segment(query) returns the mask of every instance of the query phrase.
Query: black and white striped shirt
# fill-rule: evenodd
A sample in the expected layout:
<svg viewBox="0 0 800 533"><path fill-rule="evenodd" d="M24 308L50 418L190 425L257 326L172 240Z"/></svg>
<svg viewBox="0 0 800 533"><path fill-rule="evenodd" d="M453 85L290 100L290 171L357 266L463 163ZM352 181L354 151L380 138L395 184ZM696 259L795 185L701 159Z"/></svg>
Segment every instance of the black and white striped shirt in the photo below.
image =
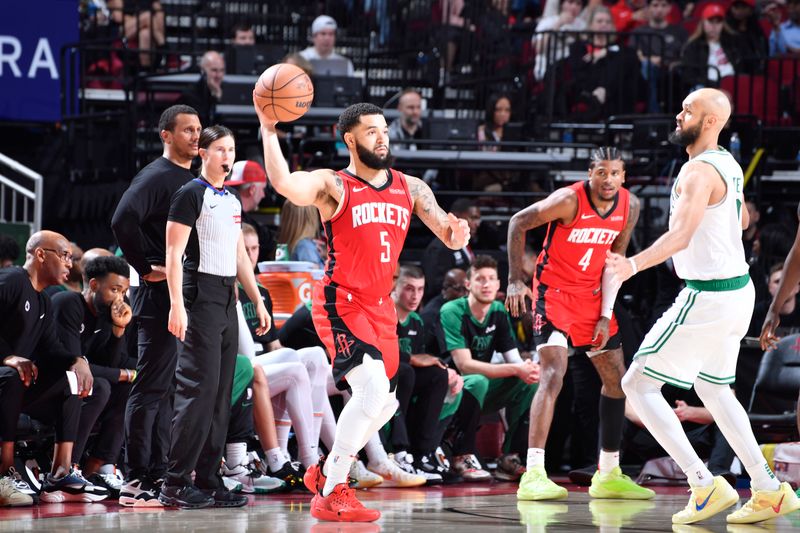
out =
<svg viewBox="0 0 800 533"><path fill-rule="evenodd" d="M185 252L184 269L219 276L237 276L237 246L241 228L241 204L235 192L228 188L217 189L201 177L188 182L176 192L172 199L168 220L189 226L192 230Z"/></svg>

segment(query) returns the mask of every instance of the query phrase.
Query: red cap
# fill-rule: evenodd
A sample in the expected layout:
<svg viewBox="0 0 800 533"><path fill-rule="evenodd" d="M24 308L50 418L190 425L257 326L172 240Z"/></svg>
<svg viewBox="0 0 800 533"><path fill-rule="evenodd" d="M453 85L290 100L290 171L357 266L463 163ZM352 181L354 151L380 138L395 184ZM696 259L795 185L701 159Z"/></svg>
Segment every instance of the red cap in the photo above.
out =
<svg viewBox="0 0 800 533"><path fill-rule="evenodd" d="M224 183L228 186L237 186L249 183L266 183L267 177L264 168L258 163L254 161L239 161L234 163L230 179Z"/></svg>
<svg viewBox="0 0 800 533"><path fill-rule="evenodd" d="M721 5L717 4L708 4L703 8L701 15L701 20L706 20L717 17L721 18L725 18L725 9Z"/></svg>

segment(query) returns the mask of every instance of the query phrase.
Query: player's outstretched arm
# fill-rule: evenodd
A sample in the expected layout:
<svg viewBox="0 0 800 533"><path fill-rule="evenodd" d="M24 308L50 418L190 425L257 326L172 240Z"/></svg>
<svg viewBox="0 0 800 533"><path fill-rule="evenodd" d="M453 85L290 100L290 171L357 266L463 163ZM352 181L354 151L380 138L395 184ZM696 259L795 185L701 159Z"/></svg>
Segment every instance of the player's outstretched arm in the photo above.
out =
<svg viewBox="0 0 800 533"><path fill-rule="evenodd" d="M715 169L704 163L690 163L685 175L681 177L681 191L671 218L673 226L646 249L631 258L626 258L621 254L609 251L606 261L606 269L610 270L620 284L631 277L637 272L661 263L678 252L686 248L700 223L715 187L720 181Z"/></svg>
<svg viewBox="0 0 800 533"><path fill-rule="evenodd" d="M800 229L798 229L794 243L785 260L778 289L771 303L764 321L760 337L761 346L764 350L774 347L779 339L775 334L775 331L779 325L779 312L784 304L791 296L793 288L800 282ZM800 204L798 207L798 218L800 218Z"/></svg>
<svg viewBox="0 0 800 533"><path fill-rule="evenodd" d="M510 220L507 238L507 246L509 262L509 273L506 303L506 307L513 317L517 317L525 312L525 297L530 295L530 290L524 278L523 263L526 235L527 231L555 220L570 222L574 217L577 211L577 198L573 190L567 189L559 189L544 199L531 205L515 214Z"/></svg>
<svg viewBox="0 0 800 533"><path fill-rule="evenodd" d="M411 176L407 176L407 181L412 199L414 203L413 211L437 237L451 249L456 250L462 248L468 244L470 236L469 226L466 220L457 218L452 213L447 213L439 206L431 189L425 182L418 178Z"/></svg>

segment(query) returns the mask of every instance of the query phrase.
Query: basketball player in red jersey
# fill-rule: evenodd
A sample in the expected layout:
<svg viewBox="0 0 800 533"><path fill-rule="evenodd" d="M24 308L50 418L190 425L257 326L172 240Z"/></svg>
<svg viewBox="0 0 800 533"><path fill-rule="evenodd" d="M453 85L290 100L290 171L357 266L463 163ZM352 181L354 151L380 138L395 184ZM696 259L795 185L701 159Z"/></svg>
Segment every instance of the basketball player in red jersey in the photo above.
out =
<svg viewBox="0 0 800 533"><path fill-rule="evenodd" d="M319 211L327 239L328 254L323 281L314 286L312 312L315 326L333 361L333 375L339 389L351 388L352 396L339 417L334 444L327 459L308 469L304 481L314 495L311 505L311 515L321 520L370 522L379 519L380 511L363 507L347 484L347 475L354 457L374 433L393 416L397 408L394 390L399 359L399 349L396 328L397 319L393 301L390 296L399 255L406 237L413 212L447 245L457 251L469 242L469 227L467 221L446 213L439 207L430 188L421 180L391 169L392 158L389 147L388 127L381 108L362 102L349 107L339 116L338 129L350 153L350 164L340 172L328 169L290 173L279 146L274 123L256 107L261 125L267 174L276 191L297 205L315 205Z"/></svg>
<svg viewBox="0 0 800 533"><path fill-rule="evenodd" d="M626 169L616 148L604 147L592 152L588 180L557 190L548 197L515 214L510 221L508 233L509 276L506 306L514 317L525 312L525 297L532 294L523 281L523 260L526 231L548 223L546 239L538 259L533 284L533 327L541 368L539 387L531 405L527 470L520 482L517 495L519 500L547 500L567 497L567 490L548 479L544 466L544 449L553 417L553 410L567 368L568 343L590 357L602 381L600 404L600 435L601 447L598 471L593 477L589 495L599 498L650 499L655 493L634 483L619 470L619 450L624 419L625 397L621 387L621 379L625 372L617 324L612 312L619 285L611 287L611 276L604 273L605 256L608 249L624 255L639 214L639 199L622 187Z"/></svg>

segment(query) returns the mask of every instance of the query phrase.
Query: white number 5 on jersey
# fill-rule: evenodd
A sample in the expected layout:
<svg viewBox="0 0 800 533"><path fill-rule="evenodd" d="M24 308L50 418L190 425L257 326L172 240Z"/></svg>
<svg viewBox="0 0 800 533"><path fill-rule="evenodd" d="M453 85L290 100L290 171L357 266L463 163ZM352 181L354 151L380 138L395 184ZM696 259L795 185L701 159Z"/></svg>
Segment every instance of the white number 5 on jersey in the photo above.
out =
<svg viewBox="0 0 800 533"><path fill-rule="evenodd" d="M388 240L388 231L380 231L380 237L381 245L384 250L381 254L380 261L385 263L389 263L391 256L390 243Z"/></svg>

